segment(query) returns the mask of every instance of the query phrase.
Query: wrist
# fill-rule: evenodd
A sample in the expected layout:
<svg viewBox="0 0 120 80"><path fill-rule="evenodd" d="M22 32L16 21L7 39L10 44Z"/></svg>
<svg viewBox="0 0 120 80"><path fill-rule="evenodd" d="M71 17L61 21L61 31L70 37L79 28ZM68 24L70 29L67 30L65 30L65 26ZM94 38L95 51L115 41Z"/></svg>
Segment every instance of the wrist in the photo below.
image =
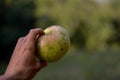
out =
<svg viewBox="0 0 120 80"><path fill-rule="evenodd" d="M9 74L5 74L1 76L0 75L0 80L25 80L21 78L24 78L19 76L21 75L15 75Z"/></svg>
<svg viewBox="0 0 120 80"><path fill-rule="evenodd" d="M4 75L0 75L0 80L4 80L4 78L5 80Z"/></svg>
<svg viewBox="0 0 120 80"><path fill-rule="evenodd" d="M12 77L4 75L1 75L0 78L0 80L14 80Z"/></svg>
<svg viewBox="0 0 120 80"><path fill-rule="evenodd" d="M28 74L30 73L29 70L25 71L26 70L16 70L12 71L6 70L5 74L3 76L4 79L0 79L1 80L31 80L28 78L32 77Z"/></svg>

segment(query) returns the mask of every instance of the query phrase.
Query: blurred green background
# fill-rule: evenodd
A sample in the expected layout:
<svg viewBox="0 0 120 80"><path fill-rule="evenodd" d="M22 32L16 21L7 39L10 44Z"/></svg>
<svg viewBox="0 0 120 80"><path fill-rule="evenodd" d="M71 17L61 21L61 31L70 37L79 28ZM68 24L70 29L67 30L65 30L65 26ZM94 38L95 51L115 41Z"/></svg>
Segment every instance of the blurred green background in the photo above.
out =
<svg viewBox="0 0 120 80"><path fill-rule="evenodd" d="M68 32L69 32L71 40L71 46L66 56L64 57L59 61L58 62L49 64L49 65L38 73L33 80L40 80L38 79L45 80L120 80L120 0L0 0L0 55L0 74L4 73L8 63L11 55L14 49L16 43L19 37L25 36L29 31L31 28L40 27L44 29L49 26L54 25L59 25L65 27Z"/></svg>

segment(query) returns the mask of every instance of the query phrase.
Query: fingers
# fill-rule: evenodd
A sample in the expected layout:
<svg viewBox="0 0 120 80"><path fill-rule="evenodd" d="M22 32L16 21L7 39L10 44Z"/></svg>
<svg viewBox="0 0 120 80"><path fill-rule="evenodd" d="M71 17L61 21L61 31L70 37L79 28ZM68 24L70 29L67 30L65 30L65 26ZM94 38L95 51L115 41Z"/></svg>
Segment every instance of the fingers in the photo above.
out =
<svg viewBox="0 0 120 80"><path fill-rule="evenodd" d="M37 28L35 29L31 29L27 36L27 40L31 42L36 42L36 37L39 36L44 35L44 33L42 29L41 28Z"/></svg>
<svg viewBox="0 0 120 80"><path fill-rule="evenodd" d="M28 51L26 52L33 53L35 56L34 52L35 54L36 41L37 43L38 36L40 36L44 34L43 30L41 28L37 28L35 29L31 29L29 32L27 36L19 38L15 48L14 51L14 53L17 53L18 51L23 49L24 51L24 49Z"/></svg>
<svg viewBox="0 0 120 80"><path fill-rule="evenodd" d="M17 45L20 45L24 43L26 39L25 37L22 37L18 39Z"/></svg>
<svg viewBox="0 0 120 80"><path fill-rule="evenodd" d="M26 45L27 47L31 52L35 52L36 43L37 43L38 36L44 35L44 33L42 29L40 28L34 28L36 29L31 29L26 37L25 47Z"/></svg>
<svg viewBox="0 0 120 80"><path fill-rule="evenodd" d="M20 37L22 38L19 38L14 51L18 51L16 50L20 49L20 47L24 44L25 40L25 37Z"/></svg>

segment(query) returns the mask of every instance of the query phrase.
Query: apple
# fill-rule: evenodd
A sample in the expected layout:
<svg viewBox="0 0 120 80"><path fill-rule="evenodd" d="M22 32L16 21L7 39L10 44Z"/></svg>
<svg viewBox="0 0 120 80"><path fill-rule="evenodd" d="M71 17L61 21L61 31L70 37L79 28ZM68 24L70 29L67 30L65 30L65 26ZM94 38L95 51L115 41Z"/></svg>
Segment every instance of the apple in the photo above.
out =
<svg viewBox="0 0 120 80"><path fill-rule="evenodd" d="M53 62L57 61L63 57L67 52L70 46L70 40L68 32L65 30L66 29L60 26L54 25L55 26L51 26L47 28L44 30L45 34L46 35L41 36L38 40L37 47L37 51L39 55L40 59L41 59L47 62Z"/></svg>

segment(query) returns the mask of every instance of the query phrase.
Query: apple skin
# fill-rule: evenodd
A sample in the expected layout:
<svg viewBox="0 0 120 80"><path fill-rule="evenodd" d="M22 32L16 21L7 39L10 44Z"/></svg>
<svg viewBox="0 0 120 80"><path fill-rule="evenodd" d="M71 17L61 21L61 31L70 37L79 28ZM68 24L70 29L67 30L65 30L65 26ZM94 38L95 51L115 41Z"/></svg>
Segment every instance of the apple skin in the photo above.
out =
<svg viewBox="0 0 120 80"><path fill-rule="evenodd" d="M51 26L47 28L45 30L44 29L45 35L41 36L38 40L37 47L37 51L39 55L40 59L41 59L49 63L52 62L58 61L60 59L66 54L70 46L70 40L68 32L62 27L61 26L53 25L55 26Z"/></svg>

